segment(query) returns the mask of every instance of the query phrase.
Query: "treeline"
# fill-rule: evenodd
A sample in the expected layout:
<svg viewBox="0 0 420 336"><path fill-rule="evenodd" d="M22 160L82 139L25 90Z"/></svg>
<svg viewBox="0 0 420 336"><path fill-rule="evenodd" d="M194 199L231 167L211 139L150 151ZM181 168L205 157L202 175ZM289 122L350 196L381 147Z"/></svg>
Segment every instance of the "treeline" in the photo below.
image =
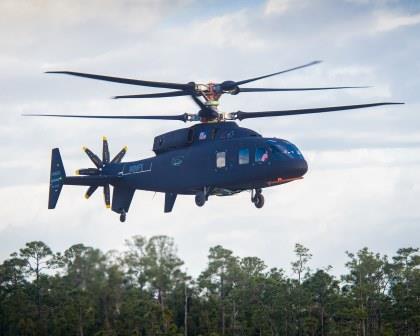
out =
<svg viewBox="0 0 420 336"><path fill-rule="evenodd" d="M288 277L285 270L278 268L268 269L262 260L256 257L240 258L221 246L210 247L207 266L195 280L185 273L182 260L178 257L173 240L165 236L157 236L147 239L138 235L127 241L127 250L123 252L112 251L104 253L98 249L80 244L74 245L63 252L53 253L47 245L39 241L29 242L0 265L0 335L239 335L420 335L420 259L417 248L402 248L391 258L363 249L354 254L347 252L346 274L338 278L332 276L330 268L313 270L308 267L311 257L310 251L298 243L295 247L295 259L291 264L292 277Z"/></svg>

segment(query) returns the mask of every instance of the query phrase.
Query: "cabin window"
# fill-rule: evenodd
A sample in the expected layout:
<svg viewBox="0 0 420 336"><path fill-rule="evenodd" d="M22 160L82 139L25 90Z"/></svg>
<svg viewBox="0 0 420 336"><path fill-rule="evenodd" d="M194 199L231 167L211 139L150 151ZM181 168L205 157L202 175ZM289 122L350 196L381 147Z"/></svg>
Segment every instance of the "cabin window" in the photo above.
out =
<svg viewBox="0 0 420 336"><path fill-rule="evenodd" d="M218 168L222 168L226 166L226 152L217 152L216 155L216 167Z"/></svg>
<svg viewBox="0 0 420 336"><path fill-rule="evenodd" d="M255 162L264 162L268 160L268 152L266 148L259 147L261 148L256 148L255 155Z"/></svg>
<svg viewBox="0 0 420 336"><path fill-rule="evenodd" d="M239 149L238 161L240 165L247 164L249 163L249 149L247 148L243 148Z"/></svg>

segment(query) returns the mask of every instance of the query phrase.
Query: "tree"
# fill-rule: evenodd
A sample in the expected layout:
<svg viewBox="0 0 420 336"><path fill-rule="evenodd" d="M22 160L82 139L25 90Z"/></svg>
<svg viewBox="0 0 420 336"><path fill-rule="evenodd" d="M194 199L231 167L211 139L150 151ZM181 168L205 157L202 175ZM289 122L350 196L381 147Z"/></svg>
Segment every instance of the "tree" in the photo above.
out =
<svg viewBox="0 0 420 336"><path fill-rule="evenodd" d="M208 329L216 332L220 331L223 336L226 332L226 299L234 285L235 276L238 270L238 258L233 256L233 252L218 245L217 246L210 248L209 252L207 269L201 273L198 279L200 287L204 290L206 295L210 301L210 303L214 302L219 307L220 315L220 322L217 318L215 325L211 321L207 321L208 325Z"/></svg>
<svg viewBox="0 0 420 336"><path fill-rule="evenodd" d="M42 294L41 275L43 270L49 267L48 263L51 259L52 255L51 249L44 243L40 241L33 241L25 244L27 245L20 250L20 258L25 261L26 265L26 270L28 275L35 278L34 282L35 288L36 305L37 317L37 324L38 330L44 329L45 324L41 322L41 316L42 300L43 292Z"/></svg>
<svg viewBox="0 0 420 336"><path fill-rule="evenodd" d="M311 296L312 305L311 310L311 316L315 318L316 323L313 323L312 326L316 324L316 328L321 336L324 336L328 330L328 326L329 318L334 315L336 299L339 294L339 282L324 270L318 270L313 274L307 278L303 284Z"/></svg>
<svg viewBox="0 0 420 336"><path fill-rule="evenodd" d="M169 291L174 290L179 283L183 283L185 276L180 268L184 263L177 255L177 251L172 238L165 236L156 236L148 240L140 236L134 236L132 240L127 242L129 250L126 254L126 260L130 275L136 277L138 285L142 288L147 288L158 301L161 308L162 332L167 333L170 328L171 317L170 312L166 309L168 305L166 301Z"/></svg>
<svg viewBox="0 0 420 336"><path fill-rule="evenodd" d="M309 249L303 246L302 244L297 243L295 244L294 253L296 254L297 260L291 263L293 272L297 274L298 276L298 282L300 285L301 281L301 277L304 271L308 272L309 271L309 267L307 265L312 256L313 255L309 253Z"/></svg>
<svg viewBox="0 0 420 336"><path fill-rule="evenodd" d="M267 271L264 261L254 256L240 258L220 245L210 248L207 266L196 280L181 270L182 260L178 257L173 239L165 236L146 238L137 235L128 242L129 248L124 254L114 251L104 253L98 249L80 244L73 245L62 253L54 253L43 242L31 242L0 264L0 336L29 335L105 335L178 336L182 335L221 336L254 335L284 336L381 336L418 336L420 329L420 262L419 249L410 247L401 249L390 259L365 248L353 254L348 252L347 272L340 279L332 276L329 268L310 272L308 265L311 256L308 249L299 244L295 246L296 259L292 264L294 276L288 277L282 269L274 268Z"/></svg>
<svg viewBox="0 0 420 336"><path fill-rule="evenodd" d="M402 248L397 251L397 255L393 257L393 262L390 266L392 275L390 281L390 294L394 302L394 306L391 313L396 320L392 329L396 329L402 334L407 335L414 334L420 330L420 315L418 307L420 298L420 257L418 253L419 249L410 247L408 248Z"/></svg>
<svg viewBox="0 0 420 336"><path fill-rule="evenodd" d="M370 251L366 248L361 249L356 254L345 252L351 260L345 264L350 273L342 278L351 289L351 296L357 305L353 310L354 318L360 321L360 332L362 336L369 334L383 333L382 314L381 306L383 305L384 294L387 288L388 281L386 276L387 272L387 257Z"/></svg>

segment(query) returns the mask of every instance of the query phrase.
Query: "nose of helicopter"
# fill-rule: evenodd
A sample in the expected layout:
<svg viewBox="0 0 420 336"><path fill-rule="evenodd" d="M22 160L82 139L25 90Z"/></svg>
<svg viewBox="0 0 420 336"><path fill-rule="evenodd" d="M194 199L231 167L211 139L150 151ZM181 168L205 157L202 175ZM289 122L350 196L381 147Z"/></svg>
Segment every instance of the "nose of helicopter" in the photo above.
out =
<svg viewBox="0 0 420 336"><path fill-rule="evenodd" d="M301 177L307 173L308 169L308 165L305 159L301 158L297 159L296 158L294 159L290 159L285 162L280 163L281 165L280 169L281 171L282 177L287 178L296 178Z"/></svg>
<svg viewBox="0 0 420 336"><path fill-rule="evenodd" d="M305 159L304 158L302 158L294 161L298 161L293 164L295 164L295 168L296 174L300 177L304 175L305 175L308 170L308 165Z"/></svg>

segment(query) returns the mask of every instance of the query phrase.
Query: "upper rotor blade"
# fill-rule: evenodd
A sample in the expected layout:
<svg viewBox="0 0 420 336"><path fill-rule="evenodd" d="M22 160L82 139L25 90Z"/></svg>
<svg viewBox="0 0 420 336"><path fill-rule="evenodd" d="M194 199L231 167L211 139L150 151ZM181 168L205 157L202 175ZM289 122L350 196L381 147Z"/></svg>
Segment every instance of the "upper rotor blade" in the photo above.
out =
<svg viewBox="0 0 420 336"><path fill-rule="evenodd" d="M240 81L235 81L236 85L239 85L255 81L269 77L292 71L307 67L318 64L322 62L322 61L317 60L319 61L314 61L303 65L285 70L284 70L270 74L257 77L244 80Z"/></svg>
<svg viewBox="0 0 420 336"><path fill-rule="evenodd" d="M300 109L292 110L276 111L254 112L247 112L239 111L233 114L233 119L244 120L244 119L255 118L267 117L282 116L296 115L305 114L320 113L337 111L355 109L372 107L386 105L392 105L403 104L405 103L391 102L386 102L382 103L378 103L355 105L342 106L326 107L320 108Z"/></svg>
<svg viewBox="0 0 420 336"><path fill-rule="evenodd" d="M154 93L150 94L146 94L126 95L122 95L113 97L113 99L132 98L154 98L169 97L186 96L191 94L191 93L184 91L174 91L172 92Z"/></svg>
<svg viewBox="0 0 420 336"><path fill-rule="evenodd" d="M343 89L364 88L369 88L369 86L340 86L338 87L327 87L307 88L243 88L239 88L241 93L242 92L266 92L285 91L305 91L326 90Z"/></svg>
<svg viewBox="0 0 420 336"><path fill-rule="evenodd" d="M187 121L193 121L195 116L190 114L186 113L179 115L153 116L122 116L112 115L108 116L100 115L76 115L44 114L21 114L24 116L31 116L52 117L78 118L88 118L111 119L131 119L166 120L178 120L186 122Z"/></svg>
<svg viewBox="0 0 420 336"><path fill-rule="evenodd" d="M48 71L45 73L64 74L71 75L81 77L112 82L134 85L152 87L161 88L165 88L183 90L187 90L192 87L188 84L184 84L165 82L150 81L134 79L115 77L100 75L84 73L68 71Z"/></svg>

